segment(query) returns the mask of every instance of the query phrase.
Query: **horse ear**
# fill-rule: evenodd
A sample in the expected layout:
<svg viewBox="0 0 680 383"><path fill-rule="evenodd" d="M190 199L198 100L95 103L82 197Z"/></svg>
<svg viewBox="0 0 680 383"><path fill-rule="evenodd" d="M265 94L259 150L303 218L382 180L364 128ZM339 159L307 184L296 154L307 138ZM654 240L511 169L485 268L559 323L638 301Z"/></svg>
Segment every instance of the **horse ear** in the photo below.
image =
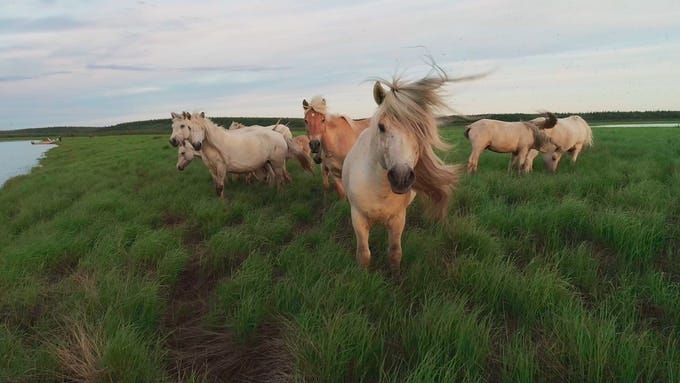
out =
<svg viewBox="0 0 680 383"><path fill-rule="evenodd" d="M182 116L184 119L188 119L186 118L190 117L189 113L185 111L182 112Z"/></svg>
<svg viewBox="0 0 680 383"><path fill-rule="evenodd" d="M379 106L383 101L385 97L385 92L379 81L376 81L376 82L373 88L373 93L374 99Z"/></svg>
<svg viewBox="0 0 680 383"><path fill-rule="evenodd" d="M171 112L171 115L172 119L180 118L180 115L174 112Z"/></svg>
<svg viewBox="0 0 680 383"><path fill-rule="evenodd" d="M192 116L191 115L191 114L187 112L185 118L186 116L186 119L190 120Z"/></svg>
<svg viewBox="0 0 680 383"><path fill-rule="evenodd" d="M201 112L200 115L201 118L205 118L205 113L203 112Z"/></svg>
<svg viewBox="0 0 680 383"><path fill-rule="evenodd" d="M322 98L322 102L325 106L326 105L326 101L325 98Z"/></svg>
<svg viewBox="0 0 680 383"><path fill-rule="evenodd" d="M309 104L306 99L303 99L302 106L303 104L303 109L305 110L309 109Z"/></svg>

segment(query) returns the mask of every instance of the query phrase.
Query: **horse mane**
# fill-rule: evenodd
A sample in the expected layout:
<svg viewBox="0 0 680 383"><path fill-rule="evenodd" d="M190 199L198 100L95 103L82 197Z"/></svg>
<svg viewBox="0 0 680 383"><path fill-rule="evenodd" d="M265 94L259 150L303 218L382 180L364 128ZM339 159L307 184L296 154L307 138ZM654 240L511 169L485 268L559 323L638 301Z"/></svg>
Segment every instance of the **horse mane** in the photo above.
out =
<svg viewBox="0 0 680 383"><path fill-rule="evenodd" d="M316 112L321 114L326 115L328 111L325 99L320 95L313 96L309 103L309 108Z"/></svg>
<svg viewBox="0 0 680 383"><path fill-rule="evenodd" d="M436 75L427 77L414 82L407 82L398 77L394 77L392 81L377 79L379 83L389 88L375 114L375 120L379 121L380 117L384 117L395 126L411 131L417 139L421 153L418 162L415 166L416 178L414 189L423 192L431 201L430 214L440 219L444 217L448 209L449 200L453 191L457 186L463 169L461 164L453 165L447 164L436 155L435 149L448 150L451 146L444 142L439 133L435 111L446 108L441 91L442 86L448 82L462 80L460 79L449 79L443 71L438 70Z"/></svg>

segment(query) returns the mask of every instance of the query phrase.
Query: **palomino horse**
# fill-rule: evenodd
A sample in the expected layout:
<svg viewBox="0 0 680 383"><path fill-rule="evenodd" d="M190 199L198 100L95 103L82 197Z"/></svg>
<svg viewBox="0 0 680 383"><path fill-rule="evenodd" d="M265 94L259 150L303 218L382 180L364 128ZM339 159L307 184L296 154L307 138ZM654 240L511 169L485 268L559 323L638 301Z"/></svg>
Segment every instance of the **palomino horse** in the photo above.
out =
<svg viewBox="0 0 680 383"><path fill-rule="evenodd" d="M326 101L320 96L314 96L310 102L303 100L304 119L307 133L310 139L310 145L312 156L317 163L323 163L322 168L326 167L334 177L336 189L341 199L345 199L345 192L341 180L343 163L347 154L357 139L360 133L370 125L370 119L353 120L343 115L331 114L327 113Z"/></svg>
<svg viewBox="0 0 680 383"><path fill-rule="evenodd" d="M539 151L552 153L555 148L546 132L554 126L557 120L555 115L548 112L540 122L531 121L507 122L489 119L481 119L467 126L464 132L465 137L470 141L472 148L467 167L469 173L476 172L478 165L478 158L485 149L500 153L513 153L508 168L509 173L516 164L520 173L531 170L526 166L528 150L534 149Z"/></svg>
<svg viewBox="0 0 680 383"><path fill-rule="evenodd" d="M554 173L564 152L572 152L572 162L576 162L581 151L584 147L593 145L593 141L592 130L586 121L578 115L573 115L568 117L558 119L554 128L545 131L552 141L559 149L553 153L544 153L544 163L547 169ZM538 154L538 150L531 150L527 156L527 163L530 168L534 159ZM540 123L543 117L538 117L531 122Z"/></svg>
<svg viewBox="0 0 680 383"><path fill-rule="evenodd" d="M267 175L270 183L275 183L280 187L289 179L285 167L286 157L289 149L285 139L281 134L268 129L258 129L251 132L233 133L214 123L202 113L193 115L185 112L181 116L172 112L172 124L173 132L169 142L175 146L187 139L196 150L216 150L224 162L227 172L236 173L246 173L255 172L264 167L267 171Z"/></svg>
<svg viewBox="0 0 680 383"><path fill-rule="evenodd" d="M432 210L438 218L443 219L448 208L449 198L457 184L463 169L462 165L446 165L436 154L434 149L444 150L448 148L439 135L433 109L445 106L439 93L440 86L450 80L444 74L436 77L427 77L415 82L405 82L398 78L390 82L380 80L374 84L374 98L379 106L371 119L371 124L360 136L345 158L342 173L342 180L351 208L351 217L357 241L356 257L359 264L365 268L369 266L371 254L368 243L370 228L375 221L387 226L388 232L390 266L395 271L399 270L402 256L401 237L405 224L406 210L418 192L422 192L432 201ZM385 91L382 84L388 87L390 91Z"/></svg>

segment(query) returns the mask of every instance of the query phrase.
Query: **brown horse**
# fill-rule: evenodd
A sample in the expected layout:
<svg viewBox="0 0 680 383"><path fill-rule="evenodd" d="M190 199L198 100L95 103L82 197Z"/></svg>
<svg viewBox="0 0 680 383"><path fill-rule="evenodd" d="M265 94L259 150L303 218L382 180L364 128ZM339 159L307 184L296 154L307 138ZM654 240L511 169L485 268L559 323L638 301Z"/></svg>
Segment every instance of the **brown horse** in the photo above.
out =
<svg viewBox="0 0 680 383"><path fill-rule="evenodd" d="M331 114L327 113L327 107L325 99L320 96L314 96L310 102L303 100L304 117L307 134L310 140L310 148L315 162L323 163L322 169L325 165L333 176L336 189L341 199L345 199L345 192L342 183L342 168L345 157L356 141L360 133L370 125L370 118L354 120L343 115Z"/></svg>

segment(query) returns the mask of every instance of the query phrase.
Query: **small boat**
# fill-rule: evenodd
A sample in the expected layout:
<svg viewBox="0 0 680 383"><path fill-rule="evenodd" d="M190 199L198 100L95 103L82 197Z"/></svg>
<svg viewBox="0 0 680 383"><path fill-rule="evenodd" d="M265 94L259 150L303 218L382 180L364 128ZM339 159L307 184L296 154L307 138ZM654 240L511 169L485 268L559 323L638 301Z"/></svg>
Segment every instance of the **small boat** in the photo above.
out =
<svg viewBox="0 0 680 383"><path fill-rule="evenodd" d="M61 137L60 137L56 139L52 139L48 137L49 138L47 138L43 140L33 140L32 139L31 144L35 145L40 144L52 144L56 145L60 144L61 140Z"/></svg>

